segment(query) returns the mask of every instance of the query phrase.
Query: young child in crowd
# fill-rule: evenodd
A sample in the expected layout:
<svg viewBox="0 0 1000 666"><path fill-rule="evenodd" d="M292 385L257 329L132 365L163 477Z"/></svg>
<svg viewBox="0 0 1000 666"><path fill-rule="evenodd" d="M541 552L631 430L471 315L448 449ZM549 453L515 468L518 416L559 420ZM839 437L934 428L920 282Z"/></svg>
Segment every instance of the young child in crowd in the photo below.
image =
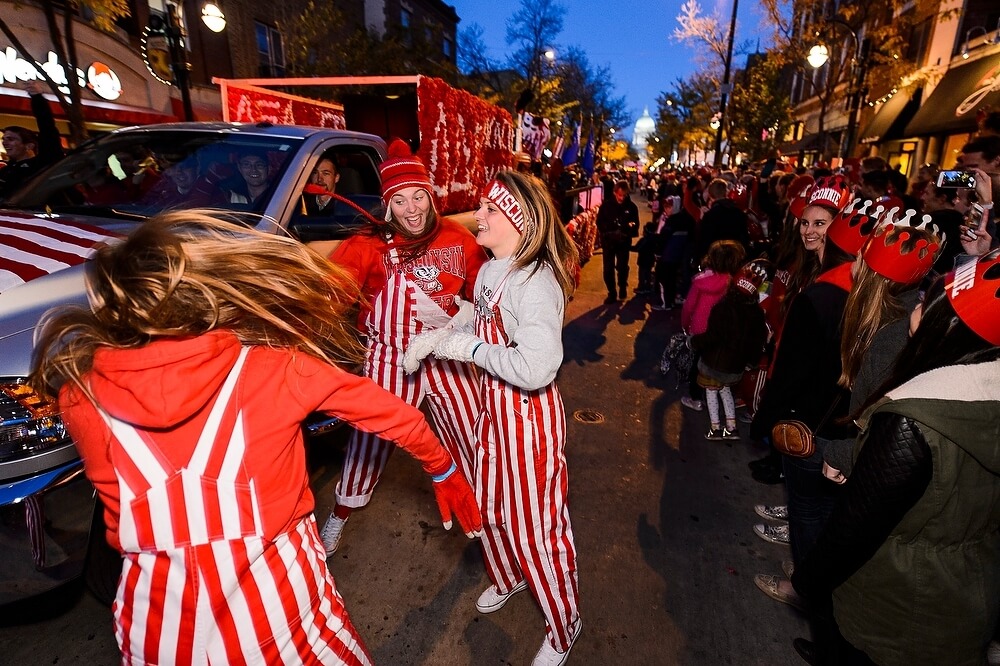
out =
<svg viewBox="0 0 1000 666"><path fill-rule="evenodd" d="M361 354L348 312L358 293L342 273L293 239L262 233L192 210L154 217L117 245L100 248L87 268L89 308L69 307L47 317L37 347L34 387L58 396L63 418L104 507L108 541L124 558L114 609L115 635L125 663L273 663L371 664L371 660L346 611L326 563L314 516L301 423L312 411L322 411L389 438L417 458L430 476L446 528L454 511L467 535L482 529L472 490L419 411L372 383L338 367L357 363Z"/></svg>
<svg viewBox="0 0 1000 666"><path fill-rule="evenodd" d="M568 479L565 452L566 425L564 407L554 380L563 358L562 333L565 303L573 289L577 250L558 217L544 184L534 177L503 170L485 188L475 217L479 230L477 241L495 257L481 269L476 284L474 331L440 329L415 337L404 361L414 369L419 357L433 351L437 357L473 362L482 369L483 412L479 418L475 483L484 522L482 544L487 571L492 584L480 596L476 605L481 614L499 611L513 594L530 588L546 619L546 637L532 663L536 666L563 665L582 628L578 605L576 555L567 502Z"/></svg>
<svg viewBox="0 0 1000 666"><path fill-rule="evenodd" d="M736 422L735 403L731 387L739 383L747 366L758 361L767 339L767 329L764 314L758 303L758 291L767 278L766 268L760 262L750 262L736 274L721 300L712 307L705 332L690 337L690 345L700 356L697 366L697 383L705 389L711 429L704 437L709 440L739 440ZM720 398L724 409L725 425L721 426L719 408Z"/></svg>
<svg viewBox="0 0 1000 666"><path fill-rule="evenodd" d="M722 240L713 242L701 264L702 271L694 277L681 311L681 328L691 336L703 333L707 330L709 315L712 309L722 298L728 289L732 276L740 269L745 257L745 251L739 242L730 240ZM702 410L701 389L695 382L695 377L691 377L690 397L685 395L681 400L684 406L697 411ZM697 368L697 361L691 371L695 372Z"/></svg>
<svg viewBox="0 0 1000 666"><path fill-rule="evenodd" d="M652 293L654 285L654 276L653 271L656 261L658 246L658 238L656 230L657 225L653 222L649 222L644 225L642 234L635 246L637 254L638 278L638 283L635 294L647 294Z"/></svg>

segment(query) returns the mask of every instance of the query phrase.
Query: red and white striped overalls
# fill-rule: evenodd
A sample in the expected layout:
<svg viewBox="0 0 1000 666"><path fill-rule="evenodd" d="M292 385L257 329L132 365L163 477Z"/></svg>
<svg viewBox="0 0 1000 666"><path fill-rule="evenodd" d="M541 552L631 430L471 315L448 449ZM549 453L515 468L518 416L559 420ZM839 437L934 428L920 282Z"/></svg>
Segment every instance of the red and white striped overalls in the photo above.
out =
<svg viewBox="0 0 1000 666"><path fill-rule="evenodd" d="M364 370L365 376L372 378L378 385L418 408L426 398L437 435L468 481L472 483L473 439L475 435L475 422L480 410L478 379L474 365L429 357L424 360L416 373L407 376L402 367L403 351L413 335L421 331L423 326L418 319L418 298L422 307L433 307L446 319L445 313L420 291L419 287L406 279L402 272L390 273L383 289L373 297L372 310L366 323L369 338ZM397 448L394 444L373 434L356 430L351 435L336 496L337 505L355 508L367 505L391 453Z"/></svg>
<svg viewBox="0 0 1000 666"><path fill-rule="evenodd" d="M350 621L325 562L325 552L311 514L271 541L264 537L254 479L248 477L244 463L245 445L243 419L235 389L249 350L245 347L221 388L191 458L183 468L174 469L156 444L155 432L141 431L101 411L112 433L110 455L118 476L121 501L118 538L125 557L114 606L115 632L124 664L332 664L367 665L372 662Z"/></svg>
<svg viewBox="0 0 1000 666"><path fill-rule="evenodd" d="M548 640L560 652L568 650L579 619L576 554L567 502L568 479L565 455L566 422L562 399L554 382L538 390L524 390L488 373L483 373L482 390L483 411L479 420L475 486L484 525L481 541L488 575L499 591L509 591L522 580L526 580L546 619ZM505 276L489 300L486 317L476 309L476 335L491 344L508 345L510 340L504 330L499 305L506 281Z"/></svg>

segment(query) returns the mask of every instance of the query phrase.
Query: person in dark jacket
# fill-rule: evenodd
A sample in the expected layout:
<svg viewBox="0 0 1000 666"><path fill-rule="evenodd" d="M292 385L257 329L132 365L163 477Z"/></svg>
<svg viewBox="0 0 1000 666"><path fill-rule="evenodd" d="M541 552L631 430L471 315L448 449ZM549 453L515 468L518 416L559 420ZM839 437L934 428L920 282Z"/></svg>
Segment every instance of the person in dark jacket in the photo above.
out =
<svg viewBox="0 0 1000 666"><path fill-rule="evenodd" d="M654 310L670 310L677 304L678 286L685 259L689 256L690 248L695 222L688 211L683 207L679 196L672 196L665 199L668 208L664 213L666 218L657 232L659 253L656 259L655 276L660 297L660 303L652 305Z"/></svg>
<svg viewBox="0 0 1000 666"><path fill-rule="evenodd" d="M32 112L38 127L37 133L27 128L19 126L9 126L4 128L2 134L2 143L8 158L7 166L0 170L0 200L6 199L37 173L64 156L59 134L48 102L43 96L41 83L32 80L27 86L30 98Z"/></svg>
<svg viewBox="0 0 1000 666"><path fill-rule="evenodd" d="M820 655L823 664L938 665L982 665L1000 613L1000 447L997 440L1000 415L1000 251L993 251L975 263L966 264L947 277L944 291L921 308L922 318L884 386L864 409L853 471L843 489L844 493L814 547L796 568L791 581L815 614L832 614L833 649Z"/></svg>
<svg viewBox="0 0 1000 666"><path fill-rule="evenodd" d="M614 186L613 197L604 200L598 211L596 222L603 251L603 278L608 291L607 303L613 303L620 299L627 299L627 288L629 272L629 255L633 238L637 236L639 231L638 208L629 195L629 187L626 181L618 181ZM615 278L617 277L617 293L615 287Z"/></svg>
<svg viewBox="0 0 1000 666"><path fill-rule="evenodd" d="M750 240L747 214L737 206L735 202L728 198L729 188L727 181L720 179L715 179L709 183L706 192L709 207L699 223L695 251L695 259L699 262L713 242L720 240L734 240L740 243L749 256L750 248Z"/></svg>
<svg viewBox="0 0 1000 666"><path fill-rule="evenodd" d="M725 296L711 308L706 332L691 337L690 344L692 349L699 353L697 381L705 390L711 430L704 437L709 440L739 440L739 434L736 424L735 403L731 387L739 382L747 366L759 358L767 338L767 328L763 312L758 303L758 290L768 276L758 263L750 262L734 276ZM721 426L719 410L720 399L724 408L725 426Z"/></svg>

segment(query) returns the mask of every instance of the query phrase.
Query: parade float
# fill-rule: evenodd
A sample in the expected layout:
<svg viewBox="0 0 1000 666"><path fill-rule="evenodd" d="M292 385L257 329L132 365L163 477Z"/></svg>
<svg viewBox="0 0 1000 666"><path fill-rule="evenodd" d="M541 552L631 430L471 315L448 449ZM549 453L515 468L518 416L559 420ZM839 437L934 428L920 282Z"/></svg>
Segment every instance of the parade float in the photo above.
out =
<svg viewBox="0 0 1000 666"><path fill-rule="evenodd" d="M397 137L408 140L429 170L439 211L446 215L471 217L483 187L499 169L515 167L518 141L515 125L509 112L470 93L457 89L438 78L418 76L390 76L242 79L213 79L221 88L223 120L235 122L307 125L367 132L381 136L388 141ZM596 207L576 215L567 227L579 247L582 263L591 257L594 248ZM317 90L326 87L338 88L337 104L283 92L272 88Z"/></svg>

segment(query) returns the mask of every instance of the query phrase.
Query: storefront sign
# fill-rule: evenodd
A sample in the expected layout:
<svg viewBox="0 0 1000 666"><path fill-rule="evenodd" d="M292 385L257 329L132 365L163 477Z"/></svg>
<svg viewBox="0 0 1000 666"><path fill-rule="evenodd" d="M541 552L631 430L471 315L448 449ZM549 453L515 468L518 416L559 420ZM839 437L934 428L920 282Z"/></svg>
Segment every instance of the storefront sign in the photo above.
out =
<svg viewBox="0 0 1000 666"><path fill-rule="evenodd" d="M956 116L961 116L972 110L992 92L1000 91L1000 64L989 71L974 84L974 91L963 100L957 107L955 113Z"/></svg>
<svg viewBox="0 0 1000 666"><path fill-rule="evenodd" d="M65 70L53 51L49 51L45 63L32 63L21 57L13 47L8 46L5 50L0 51L0 77L4 81L10 83L25 82L44 78L39 70L43 71L56 83L63 94L69 94ZM77 79L81 88L89 88L100 98L110 101L118 99L122 94L122 85L116 73L104 63L93 62L86 71L76 68Z"/></svg>

